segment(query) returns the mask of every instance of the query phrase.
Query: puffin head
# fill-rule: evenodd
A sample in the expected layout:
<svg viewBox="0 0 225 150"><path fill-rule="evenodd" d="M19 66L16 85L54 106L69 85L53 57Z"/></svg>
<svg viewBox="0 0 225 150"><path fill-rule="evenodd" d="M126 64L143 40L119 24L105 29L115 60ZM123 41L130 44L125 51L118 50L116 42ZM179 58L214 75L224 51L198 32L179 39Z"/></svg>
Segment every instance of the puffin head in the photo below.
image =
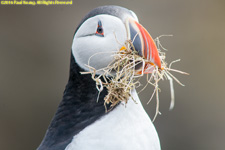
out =
<svg viewBox="0 0 225 150"><path fill-rule="evenodd" d="M126 45L126 43L128 40L132 41L135 49L139 55L147 59L155 65L161 68L161 62L159 56L158 51L153 39L147 31L138 21L136 14L132 11L122 7L118 6L102 6L97 8L96 8L88 13L81 22L75 32L72 47L72 53L74 57L76 62L83 70L87 71L90 69L86 66L89 65L97 70L105 67L114 60L113 55Z"/></svg>

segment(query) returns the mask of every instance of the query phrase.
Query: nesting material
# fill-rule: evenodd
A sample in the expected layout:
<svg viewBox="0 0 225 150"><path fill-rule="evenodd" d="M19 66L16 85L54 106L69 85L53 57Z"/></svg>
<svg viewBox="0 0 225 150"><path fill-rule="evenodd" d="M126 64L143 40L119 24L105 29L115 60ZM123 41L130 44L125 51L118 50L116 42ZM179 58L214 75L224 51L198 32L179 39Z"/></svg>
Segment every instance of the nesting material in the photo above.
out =
<svg viewBox="0 0 225 150"><path fill-rule="evenodd" d="M96 87L99 93L105 88L108 90L108 94L104 98L105 109L108 103L112 109L115 106L120 102L127 102L130 97L134 100L131 95L131 90L141 85L139 81L140 77L144 76L144 70L149 69L151 73L147 74L147 84L143 87L142 92L149 84L154 86L154 90L152 94L148 103L152 100L155 94L156 96L156 112L153 121L156 117L159 113L160 115L159 108L159 95L160 89L158 84L160 80L164 80L165 79L170 81L171 99L170 109L174 108L174 96L173 79L178 83L183 86L184 86L178 79L173 76L170 72L177 72L183 74L187 74L187 73L177 70L171 68L172 64L180 60L173 61L168 66L165 60L166 56L165 57L165 52L162 52L161 49L167 50L161 45L160 40L161 36L155 39L161 61L162 68L158 68L158 67L148 60L140 56L134 48L131 41L127 41L125 45L119 50L113 54L114 58L114 61L110 63L107 67L97 70L88 64L89 72L82 72L82 74L92 74L92 78L96 83ZM95 74L101 71L101 74ZM140 68L137 70L137 66ZM106 111L110 111L107 108Z"/></svg>

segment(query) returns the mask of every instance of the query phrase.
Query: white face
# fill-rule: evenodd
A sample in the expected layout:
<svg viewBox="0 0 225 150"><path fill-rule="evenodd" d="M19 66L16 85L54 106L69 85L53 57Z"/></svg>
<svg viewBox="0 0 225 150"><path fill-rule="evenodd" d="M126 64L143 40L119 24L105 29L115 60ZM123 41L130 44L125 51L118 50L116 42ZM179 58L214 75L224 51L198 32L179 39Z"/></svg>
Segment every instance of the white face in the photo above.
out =
<svg viewBox="0 0 225 150"><path fill-rule="evenodd" d="M119 18L109 15L98 15L93 17L86 20L80 27L77 31L74 37L72 46L72 50L73 56L74 56L76 61L80 67L89 72L89 68L85 65L89 65L97 70L105 67L110 63L113 61L114 57L113 58L114 53L119 51L124 44L127 39L127 33L125 25ZM96 34L96 30L97 32L98 33L102 33L97 30L99 25L100 25L103 30L103 37L101 34Z"/></svg>

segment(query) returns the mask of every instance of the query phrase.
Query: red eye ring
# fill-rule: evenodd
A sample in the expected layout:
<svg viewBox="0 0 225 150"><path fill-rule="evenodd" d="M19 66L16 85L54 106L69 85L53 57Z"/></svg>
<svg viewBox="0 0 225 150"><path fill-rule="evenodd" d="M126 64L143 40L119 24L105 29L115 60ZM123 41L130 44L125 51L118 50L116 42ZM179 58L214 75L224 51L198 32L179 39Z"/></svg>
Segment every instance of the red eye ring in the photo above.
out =
<svg viewBox="0 0 225 150"><path fill-rule="evenodd" d="M104 37L104 30L103 30L101 21L98 21L98 25L95 35L99 36Z"/></svg>

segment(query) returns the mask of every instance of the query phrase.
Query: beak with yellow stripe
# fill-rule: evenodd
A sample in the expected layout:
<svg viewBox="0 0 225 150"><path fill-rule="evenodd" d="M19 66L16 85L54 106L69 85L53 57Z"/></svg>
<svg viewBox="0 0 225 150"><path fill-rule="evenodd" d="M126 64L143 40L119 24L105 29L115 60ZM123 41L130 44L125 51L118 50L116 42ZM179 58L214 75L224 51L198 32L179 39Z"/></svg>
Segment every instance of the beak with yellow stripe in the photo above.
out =
<svg viewBox="0 0 225 150"><path fill-rule="evenodd" d="M155 43L151 36L145 28L135 20L133 18L129 18L126 20L126 24L128 39L132 42L133 46L138 53L138 55L139 55L145 59L145 64L139 65L140 66L144 65L144 70L143 67L136 67L136 73L139 74L145 74L152 73L152 71L156 68L154 67L158 67L158 69L162 69L161 66L161 60L159 56L159 52L158 51Z"/></svg>

